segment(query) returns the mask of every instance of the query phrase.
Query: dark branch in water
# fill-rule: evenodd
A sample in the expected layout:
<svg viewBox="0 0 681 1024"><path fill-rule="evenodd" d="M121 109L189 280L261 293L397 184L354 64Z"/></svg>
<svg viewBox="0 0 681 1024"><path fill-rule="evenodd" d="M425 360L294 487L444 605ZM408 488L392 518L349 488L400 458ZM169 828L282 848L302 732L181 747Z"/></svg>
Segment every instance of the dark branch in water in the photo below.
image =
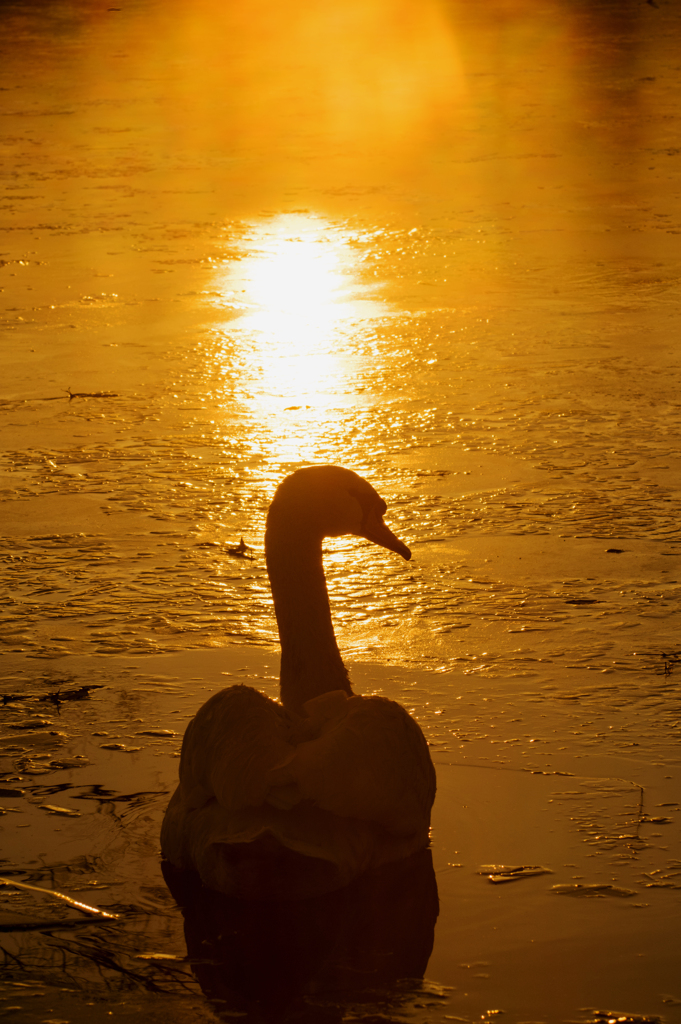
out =
<svg viewBox="0 0 681 1024"><path fill-rule="evenodd" d="M87 698L91 690L101 688L105 688L100 684L93 684L84 686L71 690L61 690L39 695L31 693L27 694L2 694L2 701L3 704L24 700L36 700L40 702L49 702L57 704L71 700L79 700Z"/></svg>
<svg viewBox="0 0 681 1024"><path fill-rule="evenodd" d="M243 537L241 537L239 545L227 548L227 552L230 556L235 557L253 559L253 554L251 553L254 549L244 543Z"/></svg>
<svg viewBox="0 0 681 1024"><path fill-rule="evenodd" d="M107 391L90 392L72 392L70 388L63 389L68 398L69 403L73 398L103 398L120 397L119 393ZM62 400L61 396L46 396L48 397L39 398L4 400L0 401L0 407L12 407L16 405L28 402L45 401L58 401Z"/></svg>
<svg viewBox="0 0 681 1024"><path fill-rule="evenodd" d="M661 657L664 659L663 664L663 674L666 678L671 675L675 667L681 660L681 651L672 651L674 652L666 653L662 652Z"/></svg>
<svg viewBox="0 0 681 1024"><path fill-rule="evenodd" d="M59 920L56 921L49 919L42 921L13 922L8 924L0 923L0 933L24 932L37 931L45 932L90 926L97 923L96 917L89 919Z"/></svg>
<svg viewBox="0 0 681 1024"><path fill-rule="evenodd" d="M118 397L118 393L106 391L100 391L92 393L82 392L72 392L70 388L65 389L65 393L69 395L69 402L75 398L101 398Z"/></svg>
<svg viewBox="0 0 681 1024"><path fill-rule="evenodd" d="M56 890L52 890L22 882L2 876L0 876L0 885L5 885L34 892L64 901L70 906L82 912L108 919L117 919L121 916L115 913L111 913L74 899L63 893Z"/></svg>

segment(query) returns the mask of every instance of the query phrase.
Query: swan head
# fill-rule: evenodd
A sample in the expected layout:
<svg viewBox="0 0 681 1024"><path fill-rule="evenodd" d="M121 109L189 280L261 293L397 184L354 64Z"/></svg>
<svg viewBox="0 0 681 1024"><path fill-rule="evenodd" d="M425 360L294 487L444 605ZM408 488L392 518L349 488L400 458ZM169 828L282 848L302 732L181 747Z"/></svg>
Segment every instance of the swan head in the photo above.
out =
<svg viewBox="0 0 681 1024"><path fill-rule="evenodd" d="M352 471L332 465L304 467L285 478L276 491L268 516L268 530L278 524L318 538L349 535L361 536L410 560L411 554L409 548L393 534L383 521L387 505L368 482Z"/></svg>

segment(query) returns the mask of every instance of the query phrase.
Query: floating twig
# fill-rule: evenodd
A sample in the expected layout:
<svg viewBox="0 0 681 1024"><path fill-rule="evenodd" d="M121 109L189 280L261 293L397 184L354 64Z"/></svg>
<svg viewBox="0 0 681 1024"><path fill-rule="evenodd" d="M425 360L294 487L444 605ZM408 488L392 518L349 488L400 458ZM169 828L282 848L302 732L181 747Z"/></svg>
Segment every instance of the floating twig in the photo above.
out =
<svg viewBox="0 0 681 1024"><path fill-rule="evenodd" d="M102 684L83 685L84 686L71 690L60 690L40 695L32 693L26 694L6 694L2 695L2 703L6 704L24 700L36 700L40 702L51 702L57 704L67 701L84 699L89 696L89 691L100 688L104 688Z"/></svg>
<svg viewBox="0 0 681 1024"><path fill-rule="evenodd" d="M62 900L79 911L99 916L108 919L119 919L121 915L104 911L100 909L76 900L69 896L56 890L53 890L17 881L0 875L0 885L7 885L30 891L36 892L54 898Z"/></svg>
<svg viewBox="0 0 681 1024"><path fill-rule="evenodd" d="M488 880L494 884L499 884L550 873L554 873L550 869L539 865L522 865L518 866L496 865L484 865L479 868L478 874L487 876Z"/></svg>
<svg viewBox="0 0 681 1024"><path fill-rule="evenodd" d="M71 920L43 920L29 921L25 922L21 921L17 921L10 923L0 923L0 933L25 932L33 931L62 930L66 928L84 927L92 923L89 919L73 919Z"/></svg>
<svg viewBox="0 0 681 1024"><path fill-rule="evenodd" d="M627 898L638 894L636 890L620 887L607 883L595 883L591 884L573 883L568 883L564 884L558 884L551 887L549 892L556 894L588 898L602 898L610 896Z"/></svg>
<svg viewBox="0 0 681 1024"><path fill-rule="evenodd" d="M50 813L56 815L68 817L76 817L81 816L81 812L71 809L62 807L57 805L47 804L43 804L38 806Z"/></svg>
<svg viewBox="0 0 681 1024"><path fill-rule="evenodd" d="M253 559L253 555L248 552L253 552L253 548L245 544L242 536L239 545L227 548L227 553L233 557Z"/></svg>
<svg viewBox="0 0 681 1024"><path fill-rule="evenodd" d="M118 393L107 391L100 391L91 393L83 392L72 392L70 388L64 389L66 394L68 394L70 403L75 398L100 398L119 397Z"/></svg>

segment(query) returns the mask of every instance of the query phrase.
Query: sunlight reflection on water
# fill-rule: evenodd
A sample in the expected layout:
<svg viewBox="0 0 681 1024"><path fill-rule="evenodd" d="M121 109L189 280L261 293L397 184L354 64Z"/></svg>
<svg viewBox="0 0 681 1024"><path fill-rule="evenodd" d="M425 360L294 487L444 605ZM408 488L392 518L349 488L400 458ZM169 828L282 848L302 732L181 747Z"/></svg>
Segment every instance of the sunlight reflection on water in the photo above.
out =
<svg viewBox="0 0 681 1024"><path fill-rule="evenodd" d="M482 896L472 869L491 860L490 841L514 835L519 844L503 857L544 856L528 825L546 839L554 868L612 877L615 845L629 841L589 812L601 863L564 853L568 814L546 826L555 780L543 772L656 772L670 791L649 802L676 808L679 716L681 389L678 376L679 222L678 71L679 8L670 3L544 0L353 0L320 4L310 0L148 0L107 8L91 0L3 4L1 101L10 174L1 212L8 239L0 261L8 352L0 417L6 454L0 546L8 583L2 606L0 644L16 673L6 686L36 694L87 679L107 687L39 732L16 731L29 709L9 708L6 733L7 785L21 766L29 798L10 856L22 870L30 852L37 881L67 883L72 872L126 874L120 900L167 909L162 890L138 892L156 871L157 818L177 762L169 758L191 710L232 671L276 693L276 634L261 546L267 505L279 480L300 462L338 462L363 473L388 501L387 521L414 551L409 564L352 537L328 544L325 561L339 642L361 690L379 689L412 708L439 757L495 766L493 784L479 766L479 794L496 793L481 828L476 790L441 764L442 816L452 828L445 858L467 861L467 883L450 878L437 974L454 983L449 1010L466 1021L506 1008L509 1020L562 1020L578 1011L551 1005L556 976L586 1003L657 1008L628 958L645 932L588 908L556 974L555 950L566 937L541 930L561 914L541 896ZM101 818L45 819L44 800L101 811ZM58 769L36 752L87 754L90 767ZM668 839L651 836L640 866L658 872ZM172 727L178 738L152 747L139 734L146 724ZM616 931L627 948L617 971L600 957ZM586 996L576 943L601 977ZM491 977L460 973L489 953ZM228 553L243 535L256 557L237 560ZM653 916L677 897L673 888L659 888ZM103 861L75 864L86 840ZM499 920L515 898L532 913ZM601 985L614 970L618 998Z"/></svg>
<svg viewBox="0 0 681 1024"><path fill-rule="evenodd" d="M360 337L372 332L372 316L386 315L387 307L369 297L369 288L359 280L353 270L355 254L350 246L351 234L315 215L288 214L249 226L242 239L242 257L216 276L217 306L225 304L237 314L222 328L223 347L215 357L242 367L241 384L243 399L254 420L265 429L263 457L268 461L296 463L315 460L321 443L330 444L329 420L357 370ZM352 328L355 341L351 349L344 336ZM327 461L338 457L332 442ZM291 431L292 420L299 427ZM302 413L293 419L290 412Z"/></svg>

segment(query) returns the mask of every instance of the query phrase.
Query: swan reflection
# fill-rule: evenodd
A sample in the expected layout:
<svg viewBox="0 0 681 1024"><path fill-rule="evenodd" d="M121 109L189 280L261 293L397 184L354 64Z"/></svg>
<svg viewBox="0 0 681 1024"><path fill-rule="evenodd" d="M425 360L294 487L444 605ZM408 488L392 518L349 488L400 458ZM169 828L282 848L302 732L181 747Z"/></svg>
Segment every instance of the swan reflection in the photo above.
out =
<svg viewBox="0 0 681 1024"><path fill-rule="evenodd" d="M251 1020L279 1022L317 1020L315 1006L322 1010L325 1024L340 1022L345 1016L344 1005L351 1001L389 1004L394 1009L403 1008L417 980L423 977L432 949L439 897L429 848L401 862L388 865L331 894L302 901L251 901L232 899L203 886L196 874L178 871L165 861L163 868L166 881L185 918L185 936L192 969L216 1014L246 1013Z"/></svg>

